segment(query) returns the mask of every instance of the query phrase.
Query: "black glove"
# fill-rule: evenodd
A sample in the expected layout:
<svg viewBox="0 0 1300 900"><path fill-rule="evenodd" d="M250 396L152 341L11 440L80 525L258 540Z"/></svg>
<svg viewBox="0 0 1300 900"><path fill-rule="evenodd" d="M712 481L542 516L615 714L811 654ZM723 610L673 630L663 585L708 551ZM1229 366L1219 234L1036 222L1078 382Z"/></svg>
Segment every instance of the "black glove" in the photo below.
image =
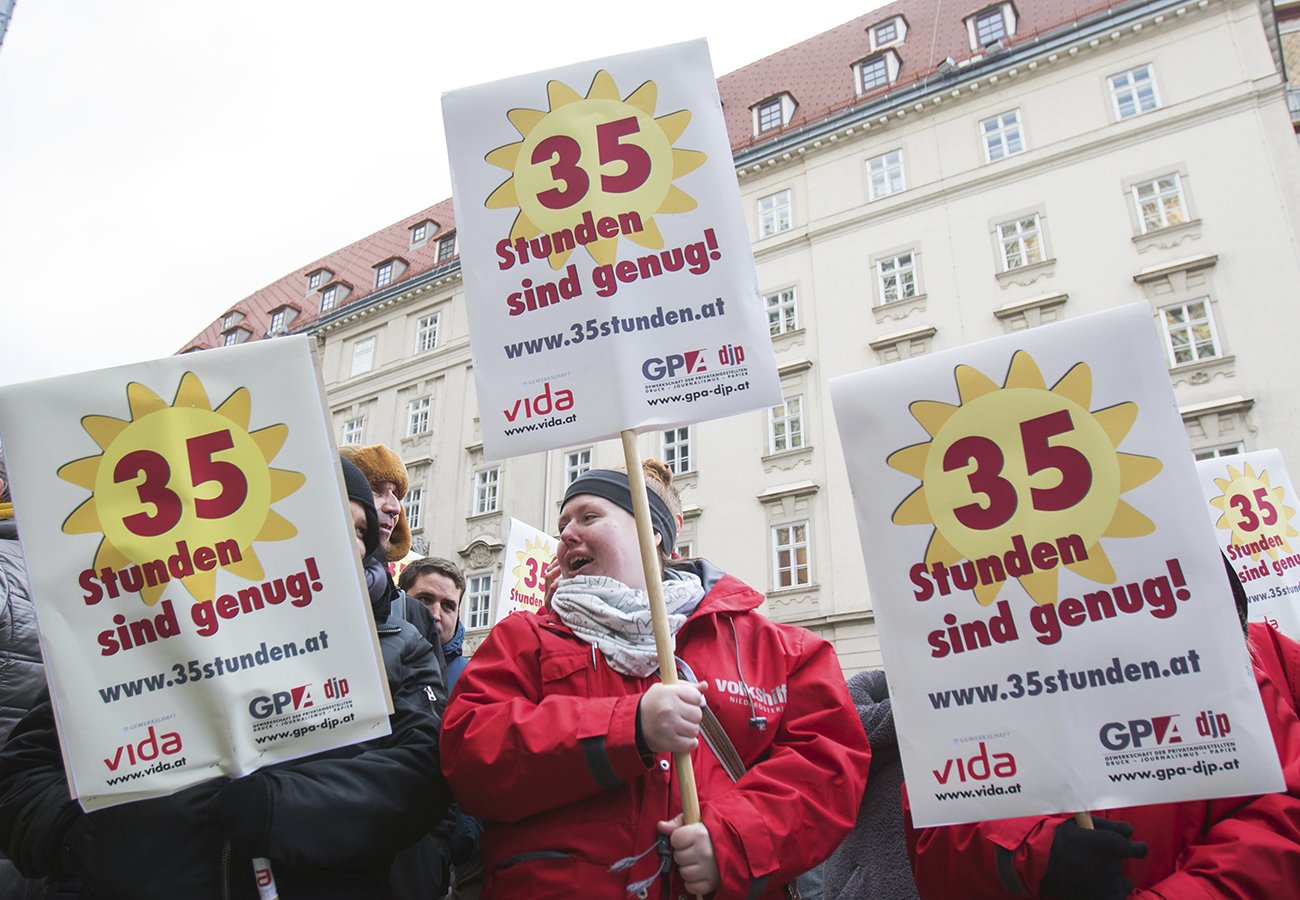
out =
<svg viewBox="0 0 1300 900"><path fill-rule="evenodd" d="M1129 839L1134 830L1131 824L1093 816L1094 830L1084 829L1073 819L1062 820L1057 827L1045 874L1039 887L1040 896L1067 900L1122 900L1132 889L1132 883L1123 876L1124 860L1132 858L1144 858L1147 853L1147 844Z"/></svg>

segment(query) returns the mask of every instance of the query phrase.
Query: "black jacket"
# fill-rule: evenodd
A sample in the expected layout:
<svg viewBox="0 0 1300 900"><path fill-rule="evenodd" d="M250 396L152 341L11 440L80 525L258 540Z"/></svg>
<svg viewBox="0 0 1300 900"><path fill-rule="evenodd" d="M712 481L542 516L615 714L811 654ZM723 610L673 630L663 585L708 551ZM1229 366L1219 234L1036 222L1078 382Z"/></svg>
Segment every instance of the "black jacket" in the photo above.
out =
<svg viewBox="0 0 1300 900"><path fill-rule="evenodd" d="M0 845L26 874L79 879L83 897L143 899L256 898L251 857L269 857L281 898L389 898L395 893L389 877L394 854L428 832L446 811L450 794L438 766L438 718L432 697L444 692L435 652L409 623L378 613L380 644L395 708L389 736L266 768L236 781L220 778L165 797L134 802L86 814L69 796L48 697L21 721L0 753Z"/></svg>

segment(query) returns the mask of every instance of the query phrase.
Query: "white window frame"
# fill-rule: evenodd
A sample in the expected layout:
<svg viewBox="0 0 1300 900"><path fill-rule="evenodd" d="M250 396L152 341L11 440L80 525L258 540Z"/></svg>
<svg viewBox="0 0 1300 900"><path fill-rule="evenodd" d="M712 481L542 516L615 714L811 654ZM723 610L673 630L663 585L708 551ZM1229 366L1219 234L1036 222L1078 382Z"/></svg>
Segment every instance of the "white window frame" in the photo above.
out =
<svg viewBox="0 0 1300 900"><path fill-rule="evenodd" d="M908 250L891 256L878 259L876 263L876 270L879 301L877 306L913 298L919 295L919 268L916 251Z"/></svg>
<svg viewBox="0 0 1300 900"><path fill-rule="evenodd" d="M415 339L415 353L417 354L433 350L437 347L440 324L440 312L436 312L426 316L422 317L417 320Z"/></svg>
<svg viewBox="0 0 1300 900"><path fill-rule="evenodd" d="M1189 219L1186 197L1179 172L1173 172L1133 184L1131 192L1140 229L1143 234L1186 223ZM1144 204L1149 204L1152 215L1149 220ZM1143 197L1143 189L1148 189L1148 196Z"/></svg>
<svg viewBox="0 0 1300 900"><path fill-rule="evenodd" d="M1233 443L1195 449L1193 450L1194 459L1201 460L1231 457L1246 453L1244 442L1239 441Z"/></svg>
<svg viewBox="0 0 1300 900"><path fill-rule="evenodd" d="M321 314L327 312L334 308L338 299L339 289L339 285L331 285L321 292L320 307Z"/></svg>
<svg viewBox="0 0 1300 900"><path fill-rule="evenodd" d="M475 472L474 493L474 515L482 515L500 511L500 481L501 467L497 466Z"/></svg>
<svg viewBox="0 0 1300 900"><path fill-rule="evenodd" d="M810 521L805 519L772 526L770 531L772 551L772 581L774 590L782 590L807 587L813 583L812 579Z"/></svg>
<svg viewBox="0 0 1300 900"><path fill-rule="evenodd" d="M224 317L222 327L224 329L229 329L238 323L240 313L232 311Z"/></svg>
<svg viewBox="0 0 1300 900"><path fill-rule="evenodd" d="M376 268L376 289L380 289L391 284L394 276L395 262L392 260L382 264Z"/></svg>
<svg viewBox="0 0 1300 900"><path fill-rule="evenodd" d="M581 475L592 469L593 448L586 447L567 452L565 458L564 483L566 488L570 485Z"/></svg>
<svg viewBox="0 0 1300 900"><path fill-rule="evenodd" d="M983 143L986 163L993 163L1024 152L1026 147L1019 109L1014 109L980 121L980 132Z"/></svg>
<svg viewBox="0 0 1300 900"><path fill-rule="evenodd" d="M325 278L325 270L318 269L308 275L308 292L313 291L320 287L324 282Z"/></svg>
<svg viewBox="0 0 1300 900"><path fill-rule="evenodd" d="M365 416L363 416L345 420L343 426L340 441L340 445L360 445L363 441Z"/></svg>
<svg viewBox="0 0 1300 900"><path fill-rule="evenodd" d="M793 394L784 398L782 403L768 408L768 453L773 454L800 449L806 446L802 402L803 394Z"/></svg>
<svg viewBox="0 0 1300 900"><path fill-rule="evenodd" d="M239 334L238 330L231 330L223 334L222 346L228 347L233 346L239 343Z"/></svg>
<svg viewBox="0 0 1300 900"><path fill-rule="evenodd" d="M790 287L765 295L765 304L769 325L769 332L773 337L793 332L799 329L797 294L795 287Z"/></svg>
<svg viewBox="0 0 1300 900"><path fill-rule="evenodd" d="M372 335L355 341L353 349L350 377L354 377L373 370L377 340L376 336Z"/></svg>
<svg viewBox="0 0 1300 900"><path fill-rule="evenodd" d="M660 434L660 458L675 475L683 475L693 470L692 457L692 432L690 426L681 426L670 429L662 430Z"/></svg>
<svg viewBox="0 0 1300 900"><path fill-rule="evenodd" d="M1047 258L1042 222L1042 217L1036 212L999 223L996 227L996 232L1003 272L1007 272L1044 262ZM1013 249L1018 251L1020 259L1013 264Z"/></svg>
<svg viewBox="0 0 1300 900"><path fill-rule="evenodd" d="M436 262L441 263L453 258L456 256L457 234L453 232L439 239L437 250Z"/></svg>
<svg viewBox="0 0 1300 900"><path fill-rule="evenodd" d="M1223 348L1218 335L1210 299L1206 296L1179 303L1165 305L1160 308L1159 315L1170 367L1179 367L1222 358ZM1181 311L1184 318L1182 322L1171 322L1171 313ZM1176 343L1175 334L1181 334L1186 342L1180 345ZM1180 350L1189 351L1187 359L1178 359ZM1204 329L1199 340L1195 335L1196 329ZM1207 344L1210 352L1203 352L1201 348ZM1197 307L1201 310L1200 315L1195 312Z"/></svg>
<svg viewBox="0 0 1300 900"><path fill-rule="evenodd" d="M785 122L784 104L780 95L763 101L755 106L755 134L761 134L768 131L776 130L784 126Z"/></svg>
<svg viewBox="0 0 1300 900"><path fill-rule="evenodd" d="M757 202L759 238L764 238L789 230L793 227L792 190L787 188L759 198Z"/></svg>
<svg viewBox="0 0 1300 900"><path fill-rule="evenodd" d="M410 488L407 494L401 502L406 518L408 529L412 531L418 530L421 526L422 510L422 502L423 486Z"/></svg>
<svg viewBox="0 0 1300 900"><path fill-rule="evenodd" d="M466 580L465 604L466 608L466 627L471 630L491 627L491 605L493 593L493 577L491 573L470 574Z"/></svg>
<svg viewBox="0 0 1300 900"><path fill-rule="evenodd" d="M898 17L893 17L872 27L872 38L873 46L878 48L899 43L902 39L902 31ZM888 36L884 35L888 28Z"/></svg>
<svg viewBox="0 0 1300 900"><path fill-rule="evenodd" d="M1147 63L1110 76L1107 80L1112 101L1113 110L1117 120L1122 121L1158 109L1161 103L1152 64ZM1130 111L1125 112L1126 105L1131 106Z"/></svg>
<svg viewBox="0 0 1300 900"><path fill-rule="evenodd" d="M902 148L898 148L867 160L869 202L904 191L906 188Z"/></svg>
<svg viewBox="0 0 1300 900"><path fill-rule="evenodd" d="M287 310L282 308L272 313L268 323L268 333L273 335L286 330Z"/></svg>
<svg viewBox="0 0 1300 900"><path fill-rule="evenodd" d="M973 17L973 27L977 46L986 47L1009 36L1007 24L1003 8L999 5L995 7L981 11Z"/></svg>
<svg viewBox="0 0 1300 900"><path fill-rule="evenodd" d="M407 427L406 436L411 437L429 432L431 410L431 398L426 396L408 401L407 414Z"/></svg>
<svg viewBox="0 0 1300 900"><path fill-rule="evenodd" d="M884 53L861 60L855 67L855 76L857 93L861 95L888 85L892 82L889 65ZM872 74L871 82L869 85L867 79L868 71Z"/></svg>
<svg viewBox="0 0 1300 900"><path fill-rule="evenodd" d="M412 227L412 245L419 244L427 240L429 236L429 222L421 222Z"/></svg>

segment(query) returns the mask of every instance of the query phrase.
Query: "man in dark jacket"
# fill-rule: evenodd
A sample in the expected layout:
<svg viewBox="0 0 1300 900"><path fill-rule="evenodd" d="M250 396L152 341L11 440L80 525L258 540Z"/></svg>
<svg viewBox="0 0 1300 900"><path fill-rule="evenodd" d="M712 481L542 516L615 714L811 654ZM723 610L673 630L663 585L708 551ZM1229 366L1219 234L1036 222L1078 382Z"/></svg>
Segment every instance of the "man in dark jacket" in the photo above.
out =
<svg viewBox="0 0 1300 900"><path fill-rule="evenodd" d="M393 855L429 831L447 809L448 789L438 770L438 717L431 696L444 688L433 650L409 623L390 616L386 604L372 604L394 707L390 735L267 768L237 780L217 779L173 794L86 813L70 798L48 697L21 721L0 753L0 845L26 874L79 879L83 896L147 900L257 897L251 859L268 858L280 898L386 898L410 894L392 873ZM378 521L364 476L346 461L342 462L360 551L372 552L378 541Z"/></svg>

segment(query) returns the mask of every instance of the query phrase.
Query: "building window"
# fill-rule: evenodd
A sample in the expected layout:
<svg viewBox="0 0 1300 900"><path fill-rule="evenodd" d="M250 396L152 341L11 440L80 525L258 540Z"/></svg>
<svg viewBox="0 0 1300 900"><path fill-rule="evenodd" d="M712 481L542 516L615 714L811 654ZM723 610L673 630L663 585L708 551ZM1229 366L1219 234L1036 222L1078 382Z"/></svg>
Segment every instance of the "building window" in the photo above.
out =
<svg viewBox="0 0 1300 900"><path fill-rule="evenodd" d="M809 556L809 525L806 521L772 527L773 557L773 582L776 590L811 585L811 574Z"/></svg>
<svg viewBox="0 0 1300 900"><path fill-rule="evenodd" d="M675 476L691 471L691 451L690 430L687 425L662 431L661 439L661 458Z"/></svg>
<svg viewBox="0 0 1300 900"><path fill-rule="evenodd" d="M784 399L782 404L770 408L768 416L769 446L769 453L776 453L800 448L804 446L801 405L802 401L801 394Z"/></svg>
<svg viewBox="0 0 1300 900"><path fill-rule="evenodd" d="M695 557L694 547L696 543L692 540L682 540L677 543L675 550L676 556L681 559L691 559Z"/></svg>
<svg viewBox="0 0 1300 900"><path fill-rule="evenodd" d="M402 505L409 529L415 530L421 527L422 502L423 487L412 487L402 501Z"/></svg>
<svg viewBox="0 0 1300 900"><path fill-rule="evenodd" d="M470 575L467 580L467 588L466 595L468 603L467 622L467 628L471 629L486 628L491 625L491 612L492 578L490 574Z"/></svg>
<svg viewBox="0 0 1300 900"><path fill-rule="evenodd" d="M376 288L380 289L392 283L394 264L391 262L387 262L378 267L376 274Z"/></svg>
<svg viewBox="0 0 1300 900"><path fill-rule="evenodd" d="M917 296L916 262L914 252L909 252L882 259L877 262L877 274L879 290L880 304L890 303Z"/></svg>
<svg viewBox="0 0 1300 900"><path fill-rule="evenodd" d="M981 131L984 143L987 162L993 162L1023 152L1025 148L1021 126L1019 111L1013 110L981 122Z"/></svg>
<svg viewBox="0 0 1300 900"><path fill-rule="evenodd" d="M320 287L324 280L325 273L324 270L315 270L308 277L308 290L313 291Z"/></svg>
<svg viewBox="0 0 1300 900"><path fill-rule="evenodd" d="M327 288L321 293L320 309L322 313L332 310L335 306L338 294L338 286L334 285Z"/></svg>
<svg viewBox="0 0 1300 900"><path fill-rule="evenodd" d="M787 189L758 199L759 233L760 238L770 236L792 228L791 191Z"/></svg>
<svg viewBox="0 0 1300 900"><path fill-rule="evenodd" d="M770 332L772 336L788 333L797 330L798 324L795 288L789 288L772 294L766 295L765 300Z"/></svg>
<svg viewBox="0 0 1300 900"><path fill-rule="evenodd" d="M761 103L757 110L757 129L759 133L778 128L784 124L783 107L782 98L775 97Z"/></svg>
<svg viewBox="0 0 1300 900"><path fill-rule="evenodd" d="M499 488L500 468L496 467L475 473L474 503L474 513L478 515L497 511L499 507Z"/></svg>
<svg viewBox="0 0 1300 900"><path fill-rule="evenodd" d="M898 39L897 19L892 19L878 26L874 30L874 38L876 46L882 46L893 43Z"/></svg>
<svg viewBox="0 0 1300 900"><path fill-rule="evenodd" d="M901 148L867 160L869 179L869 200L876 200L905 189L902 153Z"/></svg>
<svg viewBox="0 0 1300 900"><path fill-rule="evenodd" d="M589 447L567 453L565 459L565 484L566 488L570 485L581 475L592 468L592 448Z"/></svg>
<svg viewBox="0 0 1300 900"><path fill-rule="evenodd" d="M415 353L421 353L434 349L437 345L440 317L439 312L417 319L417 328L415 342Z"/></svg>
<svg viewBox="0 0 1300 900"><path fill-rule="evenodd" d="M438 242L437 255L436 261L440 263L448 260L452 258L456 255L456 236L454 233L444 237Z"/></svg>
<svg viewBox="0 0 1300 900"><path fill-rule="evenodd" d="M975 17L975 27L976 39L979 46L987 46L1007 36L1006 25L1001 6L984 11Z"/></svg>
<svg viewBox="0 0 1300 900"><path fill-rule="evenodd" d="M364 417L350 419L345 421L342 429L341 444L346 445L360 445L363 440Z"/></svg>
<svg viewBox="0 0 1300 900"><path fill-rule="evenodd" d="M229 331L223 334L222 345L226 347L233 346L239 343L239 331Z"/></svg>
<svg viewBox="0 0 1300 900"><path fill-rule="evenodd" d="M1172 173L1133 186L1132 191L1143 233L1180 224L1187 221L1186 208L1179 174Z"/></svg>
<svg viewBox="0 0 1300 900"><path fill-rule="evenodd" d="M1191 302L1161 308L1161 318L1171 367L1217 357L1221 354L1208 298L1204 298Z"/></svg>
<svg viewBox="0 0 1300 900"><path fill-rule="evenodd" d="M1199 460L1212 459L1239 455L1245 452L1244 444L1241 441L1236 443L1200 449L1194 451L1194 459Z"/></svg>
<svg viewBox="0 0 1300 900"><path fill-rule="evenodd" d="M373 367L374 354L376 342L376 338L372 336L357 341L354 345L350 376L355 376L370 371Z"/></svg>
<svg viewBox="0 0 1300 900"><path fill-rule="evenodd" d="M408 417L407 428L407 437L425 433L429 430L431 399L427 397L409 401L407 413Z"/></svg>
<svg viewBox="0 0 1300 900"><path fill-rule="evenodd" d="M859 63L857 67L858 83L858 92L861 94L889 84L889 77L888 66L884 55L870 58Z"/></svg>
<svg viewBox="0 0 1300 900"><path fill-rule="evenodd" d="M997 225L997 229L1004 271L1008 271L1044 261L1044 257L1039 216L1035 214Z"/></svg>
<svg viewBox="0 0 1300 900"><path fill-rule="evenodd" d="M273 335L278 334L286 330L286 326L287 310L281 309L272 313L269 320L268 330L268 334Z"/></svg>
<svg viewBox="0 0 1300 900"><path fill-rule="evenodd" d="M424 241L428 236L428 222L421 222L412 228L412 244L416 244Z"/></svg>
<svg viewBox="0 0 1300 900"><path fill-rule="evenodd" d="M1152 67L1148 64L1110 77L1109 82L1116 114L1119 119L1126 119L1158 108L1160 104L1155 85Z"/></svg>
<svg viewBox="0 0 1300 900"><path fill-rule="evenodd" d="M224 317L222 327L224 329L230 329L238 322L240 314L236 312L230 312Z"/></svg>

